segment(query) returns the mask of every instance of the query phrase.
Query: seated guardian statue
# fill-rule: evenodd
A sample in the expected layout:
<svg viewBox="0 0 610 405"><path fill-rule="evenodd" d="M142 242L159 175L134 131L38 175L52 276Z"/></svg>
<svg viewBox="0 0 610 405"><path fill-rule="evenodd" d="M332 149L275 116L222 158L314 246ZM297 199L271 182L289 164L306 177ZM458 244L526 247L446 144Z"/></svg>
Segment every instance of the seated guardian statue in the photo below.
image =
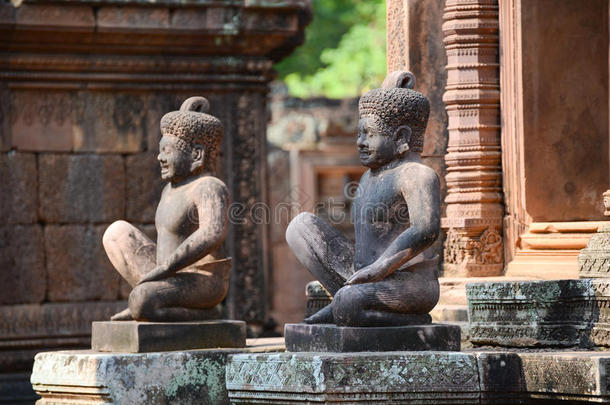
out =
<svg viewBox="0 0 610 405"><path fill-rule="evenodd" d="M212 309L226 297L228 289L231 259L226 257L222 244L227 233L229 197L225 184L215 176L216 161L224 132L221 122L213 116L208 114L209 104L204 97L193 97L186 100L178 111L167 113L161 120L161 136L158 159L161 169L161 177L169 183L164 187L155 217L155 225L158 237L156 244L137 228L124 221L117 221L110 225L103 236L103 245L113 266L133 288L129 296L128 308L113 316L111 320L168 321L190 321L214 318L221 314Z"/></svg>
<svg viewBox="0 0 610 405"><path fill-rule="evenodd" d="M439 181L435 172L422 163L421 155L429 112L429 103L426 97L413 89L414 77L410 72L393 72L386 78L381 89L374 89L364 94L359 101L359 118L357 144L361 163L368 168L361 179L353 201L351 217L355 228L355 244L330 225L311 213L301 213L291 221L286 233L287 242L298 259L322 284L333 297L331 304L306 319L305 323L333 323L340 326L391 326L430 323L429 311L437 304L439 296L438 271L439 261L437 256L433 257L426 251L438 236L440 225Z"/></svg>

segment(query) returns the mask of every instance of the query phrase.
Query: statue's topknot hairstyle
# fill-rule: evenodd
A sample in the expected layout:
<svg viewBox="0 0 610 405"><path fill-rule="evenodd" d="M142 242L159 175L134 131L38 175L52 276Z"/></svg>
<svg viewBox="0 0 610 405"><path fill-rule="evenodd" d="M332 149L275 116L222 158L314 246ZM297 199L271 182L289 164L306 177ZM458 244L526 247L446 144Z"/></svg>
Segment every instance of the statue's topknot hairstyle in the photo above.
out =
<svg viewBox="0 0 610 405"><path fill-rule="evenodd" d="M179 110L167 113L162 118L160 123L161 131L164 136L172 136L177 138L177 144L180 149L186 152L190 152L193 146L198 145L203 147L205 155L204 162L205 169L211 171L215 171L217 158L224 133L224 129L222 123L214 116L207 114L210 106L208 100L203 97L191 97L184 101Z"/></svg>
<svg viewBox="0 0 610 405"><path fill-rule="evenodd" d="M359 99L359 117L371 116L378 117L385 133L392 133L401 126L409 126L412 132L409 144L410 150L421 153L423 149L424 135L429 115L429 101L423 94L414 90L415 78L411 72L401 71L396 71L389 74L384 81L382 88L370 90Z"/></svg>

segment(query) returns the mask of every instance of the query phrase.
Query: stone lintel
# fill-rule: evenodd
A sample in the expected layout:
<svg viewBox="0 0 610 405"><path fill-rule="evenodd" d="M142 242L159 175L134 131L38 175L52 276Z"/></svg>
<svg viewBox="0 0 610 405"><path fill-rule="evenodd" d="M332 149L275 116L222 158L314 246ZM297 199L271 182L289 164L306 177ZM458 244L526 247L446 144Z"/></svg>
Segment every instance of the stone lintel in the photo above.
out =
<svg viewBox="0 0 610 405"><path fill-rule="evenodd" d="M268 339L257 339L256 342L249 342L248 347L241 349L214 349L133 354L129 353L95 353L91 351L62 351L39 353L36 357L31 378L32 385L37 394L43 397L36 403L40 405L60 405L112 403L117 404L153 404L168 403L185 405L206 404L229 404L225 386L225 364L229 354L248 352L263 352L280 349L275 341L267 342Z"/></svg>
<svg viewBox="0 0 610 405"><path fill-rule="evenodd" d="M456 325L435 324L386 327L340 327L328 324L309 325L305 324L285 324L285 337L287 350L293 352L342 352L407 351L460 351L460 327Z"/></svg>
<svg viewBox="0 0 610 405"><path fill-rule="evenodd" d="M325 353L239 354L231 355L227 364L226 383L229 398L233 404L268 403L298 404L316 402L349 403L459 404L521 404L536 400L562 401L577 400L592 402L610 402L606 369L610 364L610 354L597 352L558 351L546 352L505 352L476 350L465 352L449 352Z"/></svg>
<svg viewBox="0 0 610 405"><path fill-rule="evenodd" d="M92 322L92 350L103 352L116 352L139 353L161 351L184 350L227 347L232 348L244 347L246 342L246 326L244 321L224 320L210 320L212 321L164 323L160 322L114 321Z"/></svg>

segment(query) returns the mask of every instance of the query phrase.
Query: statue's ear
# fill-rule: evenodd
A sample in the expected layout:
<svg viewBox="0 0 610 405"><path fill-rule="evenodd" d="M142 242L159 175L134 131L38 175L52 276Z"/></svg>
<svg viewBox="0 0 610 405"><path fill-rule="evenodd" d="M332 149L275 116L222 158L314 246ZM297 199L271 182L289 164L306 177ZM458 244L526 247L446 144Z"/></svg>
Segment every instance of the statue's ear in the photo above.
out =
<svg viewBox="0 0 610 405"><path fill-rule="evenodd" d="M409 144L412 132L410 127L406 125L405 125L398 127L394 133L394 138L397 143L397 144L406 143L404 144Z"/></svg>
<svg viewBox="0 0 610 405"><path fill-rule="evenodd" d="M205 155L205 152L203 146L199 145L194 145L192 148L191 152L192 156L191 171L193 171L201 167L203 167Z"/></svg>

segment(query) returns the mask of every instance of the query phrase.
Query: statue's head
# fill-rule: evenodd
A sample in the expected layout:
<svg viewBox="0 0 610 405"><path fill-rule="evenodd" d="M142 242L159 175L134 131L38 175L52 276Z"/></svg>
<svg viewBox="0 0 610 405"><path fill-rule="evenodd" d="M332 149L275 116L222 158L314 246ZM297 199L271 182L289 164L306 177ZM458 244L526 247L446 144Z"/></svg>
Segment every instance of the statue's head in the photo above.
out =
<svg viewBox="0 0 610 405"><path fill-rule="evenodd" d="M192 97L184 101L179 111L169 112L162 117L160 125L162 134L162 138L160 142L158 159L161 166L161 177L165 180L172 182L177 182L204 171L214 173L216 168L217 158L224 133L223 125L217 118L206 113L209 109L209 103L204 97Z"/></svg>
<svg viewBox="0 0 610 405"><path fill-rule="evenodd" d="M385 78L382 88L370 90L360 98L359 105L358 146L362 164L371 168L378 168L405 154L409 151L421 153L423 149L424 136L429 114L429 103L426 97L413 89L415 81L413 74L409 72L392 72Z"/></svg>

